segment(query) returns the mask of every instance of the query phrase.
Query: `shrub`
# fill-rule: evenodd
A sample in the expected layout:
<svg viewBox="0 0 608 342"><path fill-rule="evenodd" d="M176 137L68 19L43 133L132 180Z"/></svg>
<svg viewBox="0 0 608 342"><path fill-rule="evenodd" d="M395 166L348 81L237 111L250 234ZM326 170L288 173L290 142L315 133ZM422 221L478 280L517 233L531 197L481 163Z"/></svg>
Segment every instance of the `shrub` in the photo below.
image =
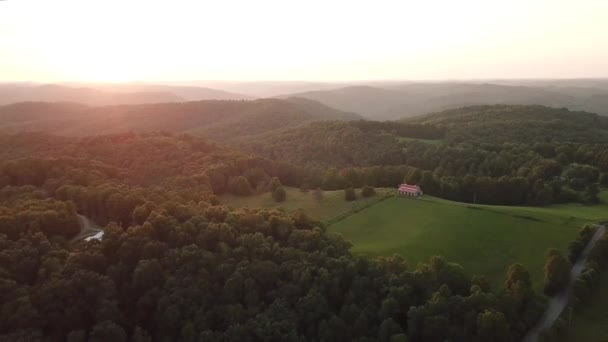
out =
<svg viewBox="0 0 608 342"><path fill-rule="evenodd" d="M548 253L545 259L544 274L545 272L544 281L544 292L548 295L554 295L567 285L570 275L570 270L571 266L567 259L563 257L559 251L551 249Z"/></svg>
<svg viewBox="0 0 608 342"><path fill-rule="evenodd" d="M373 187L369 186L364 186L361 191L361 195L364 197L371 197L375 195L375 190Z"/></svg>
<svg viewBox="0 0 608 342"><path fill-rule="evenodd" d="M271 192L273 192L278 188L282 186L282 184L279 178L277 177L272 177L269 183L269 187Z"/></svg>
<svg viewBox="0 0 608 342"><path fill-rule="evenodd" d="M282 202L286 200L286 193L282 186L278 186L272 191L272 195L273 199L277 202Z"/></svg>
<svg viewBox="0 0 608 342"><path fill-rule="evenodd" d="M312 194L314 199L317 203L319 203L323 200L324 194L323 190L321 188L317 188Z"/></svg>
<svg viewBox="0 0 608 342"><path fill-rule="evenodd" d="M351 187L344 189L345 200L348 201L353 201L356 199L356 195L355 190Z"/></svg>

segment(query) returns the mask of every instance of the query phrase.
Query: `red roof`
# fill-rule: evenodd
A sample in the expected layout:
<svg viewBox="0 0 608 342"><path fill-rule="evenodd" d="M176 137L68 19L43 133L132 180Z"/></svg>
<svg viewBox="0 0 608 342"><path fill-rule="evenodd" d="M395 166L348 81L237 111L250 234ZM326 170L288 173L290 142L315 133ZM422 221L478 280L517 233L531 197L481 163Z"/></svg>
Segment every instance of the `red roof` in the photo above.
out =
<svg viewBox="0 0 608 342"><path fill-rule="evenodd" d="M408 192L416 192L421 191L420 187L416 185L401 184L399 187L399 191Z"/></svg>

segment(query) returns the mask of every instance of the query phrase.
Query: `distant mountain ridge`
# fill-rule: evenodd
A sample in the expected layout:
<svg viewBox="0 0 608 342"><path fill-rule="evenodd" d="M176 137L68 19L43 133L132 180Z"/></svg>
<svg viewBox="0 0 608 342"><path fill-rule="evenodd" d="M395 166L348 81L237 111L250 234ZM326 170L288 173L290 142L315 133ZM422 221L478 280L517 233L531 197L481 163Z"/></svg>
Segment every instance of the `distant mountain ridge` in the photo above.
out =
<svg viewBox="0 0 608 342"><path fill-rule="evenodd" d="M598 113L602 115L608 115L608 79L552 80L497 80L480 81L439 81L435 82L387 81L321 82L283 81L248 81L244 82L210 81L179 82L160 84L139 82L125 83L68 83L62 84L0 83L0 105L19 102L35 101L56 102L77 102L93 106L179 102L207 100L247 100L272 97L283 99L295 97L317 101L342 111L360 114L367 119L378 120L392 120L473 105L492 105L496 104L519 105L539 105Z"/></svg>
<svg viewBox="0 0 608 342"><path fill-rule="evenodd" d="M359 113L366 118L376 120L392 120L445 110L474 105L512 104L517 105L542 105L557 108L565 107L575 110L584 110L608 116L608 90L601 88L587 88L582 92L580 88L518 85L507 85L488 83L462 83L444 82L428 83L412 83L378 84L374 86L352 86L335 89L304 92L279 96L279 98L294 96L306 98L321 102L337 109Z"/></svg>

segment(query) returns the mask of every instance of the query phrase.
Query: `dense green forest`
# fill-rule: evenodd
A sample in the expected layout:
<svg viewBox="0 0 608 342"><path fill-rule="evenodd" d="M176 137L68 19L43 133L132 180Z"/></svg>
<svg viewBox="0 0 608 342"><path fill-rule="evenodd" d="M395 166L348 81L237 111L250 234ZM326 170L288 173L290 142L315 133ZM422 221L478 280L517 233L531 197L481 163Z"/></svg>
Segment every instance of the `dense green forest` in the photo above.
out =
<svg viewBox="0 0 608 342"><path fill-rule="evenodd" d="M429 124L445 129L447 142L455 142L486 143L490 142L499 144L507 142L538 143L608 143L608 117L586 112L571 111L565 108L558 109L535 105L536 106L495 105L491 106L479 106L467 107L429 114L413 118L403 119L401 122Z"/></svg>
<svg viewBox="0 0 608 342"><path fill-rule="evenodd" d="M73 103L26 102L13 104L0 107L0 132L16 133L25 131L32 132L44 132L63 135L80 136L115 133L123 133L127 131L146 132L164 131L169 132L188 132L205 136L222 141L238 136L254 135L281 128L288 127L315 120L348 120L361 118L356 114L339 111L314 101L296 98L289 98L284 100L274 99L262 99L253 101L219 100L131 105L102 106L94 107Z"/></svg>
<svg viewBox="0 0 608 342"><path fill-rule="evenodd" d="M542 303L532 289L528 272L520 264L509 268L503 288L491 289L482 275L468 280L462 268L437 256L419 266L409 265L399 257L372 259L351 254L349 242L325 232L324 227L301 212L288 214L280 210L233 209L217 205L216 195L225 190L231 176L249 179L277 177L286 185L294 171L288 166L235 152L196 137L161 134L138 135L129 134L83 138L61 138L35 134L2 137L2 164L0 170L0 278L1 290L0 332L5 340L134 341L284 341L326 340L391 341L517 341L542 311ZM78 230L76 213L85 215L104 225L108 223L102 241L72 241Z"/></svg>
<svg viewBox="0 0 608 342"><path fill-rule="evenodd" d="M277 202L289 200L282 186L328 190L345 189L345 201L353 188L394 187L403 181L421 186L426 193L466 202L540 205L559 202L597 203L599 186L608 184L608 156L603 118L590 114L536 106L477 107L429 115L404 122L342 121L316 121L314 113L326 111L336 119L357 118L307 100L211 101L176 104L107 107L30 103L0 108L3 129L22 133L0 135L0 288L0 333L4 340L135 341L311 341L518 341L540 315L544 304L523 265L515 264L508 268L503 286L493 289L481 274L470 280L463 268L439 256L415 266L398 257L372 259L351 253L349 242L326 232L325 227L302 212L288 213L279 209L236 209L222 205L217 197L228 192L240 196L270 192ZM79 236L82 226L81 214L105 228L102 240L83 241ZM125 129L132 131L101 136L96 133Z"/></svg>
<svg viewBox="0 0 608 342"><path fill-rule="evenodd" d="M133 130L139 132L158 130L179 133L187 132L208 137L225 146L275 161L288 171L277 169L260 174L256 168L245 175L246 166L241 165L238 172L231 171L220 177L212 171L205 175L218 194L228 191L242 195L264 191L269 177L280 176L286 185L332 190L363 186L394 187L403 181L421 185L427 193L452 200L493 204L520 204L539 205L568 202L596 203L599 186L608 184L607 119L594 114L537 106L477 106L427 115L399 122L381 122L357 120L315 121L318 117L348 119L356 116L335 110L310 100L292 98L287 100L229 101L207 101L170 104L104 107L90 107L74 104L27 103L0 107L0 117L7 130L40 130L45 132L84 135L96 132ZM88 158L110 148L103 138L84 138L67 143L69 151L55 145L61 138L41 137L39 155L69 156ZM134 149L124 152L129 157L120 163L142 163L145 155ZM27 139L27 135L6 142L7 149L16 155L23 145L19 139ZM129 170L138 175L153 171L134 164ZM183 165L176 165L164 171L166 176ZM26 150L19 156L28 156L31 151ZM114 156L98 156L105 161Z"/></svg>

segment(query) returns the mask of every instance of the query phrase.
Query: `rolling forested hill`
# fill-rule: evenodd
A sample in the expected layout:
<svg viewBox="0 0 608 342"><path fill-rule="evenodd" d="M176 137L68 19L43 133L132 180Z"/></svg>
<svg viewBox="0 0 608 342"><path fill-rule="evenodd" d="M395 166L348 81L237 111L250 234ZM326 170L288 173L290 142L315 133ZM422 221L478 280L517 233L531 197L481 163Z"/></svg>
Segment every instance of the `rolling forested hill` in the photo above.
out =
<svg viewBox="0 0 608 342"><path fill-rule="evenodd" d="M410 145L441 148L437 145L451 145L460 143L473 144L495 144L510 143L514 144L571 143L608 143L608 118L596 114L535 106L496 105L468 107L410 118L395 122L356 121L338 122L315 122L238 140L240 146L245 149L249 148L272 158L281 158L298 163L323 163L340 167L385 164L407 164L407 154L403 149Z"/></svg>
<svg viewBox="0 0 608 342"><path fill-rule="evenodd" d="M288 96L297 96L316 100L338 109L359 113L368 119L381 120L391 120L445 110L474 105L510 104L515 105L541 105L559 108L565 107L608 115L608 107L605 100L608 90L601 88L586 88L585 92L577 88L559 87L544 85L495 84L487 83L464 83L439 82L435 83L379 83L372 86L352 86L333 89L296 93Z"/></svg>
<svg viewBox="0 0 608 342"><path fill-rule="evenodd" d="M555 142L608 143L608 117L586 112L571 111L565 108L557 109L541 106L495 105L493 106L479 106L467 107L430 114L412 118L403 119L402 122L432 125L443 128L447 132L446 139L467 142L521 142L530 143Z"/></svg>
<svg viewBox="0 0 608 342"><path fill-rule="evenodd" d="M20 103L0 107L0 131L6 132L39 131L56 134L82 136L130 131L143 132L157 131L180 132L190 132L218 139L230 139L236 136L253 135L280 128L287 127L314 120L341 120L358 119L358 115L335 110L319 103L310 100L293 98L288 100L264 99L252 101L223 101L215 100L191 102L93 107L71 103Z"/></svg>
<svg viewBox="0 0 608 342"><path fill-rule="evenodd" d="M235 143L241 150L248 150L269 158L326 170L323 175L311 182L329 189L337 189L352 185L392 186L404 179L409 183L420 184L431 194L459 201L471 201L475 198L489 204L536 204L578 201L592 203L597 201L598 182L608 182L608 132L605 118L597 115L539 106L510 106L498 105L473 107L423 116L402 122L349 121L345 122L315 122L242 139Z"/></svg>

